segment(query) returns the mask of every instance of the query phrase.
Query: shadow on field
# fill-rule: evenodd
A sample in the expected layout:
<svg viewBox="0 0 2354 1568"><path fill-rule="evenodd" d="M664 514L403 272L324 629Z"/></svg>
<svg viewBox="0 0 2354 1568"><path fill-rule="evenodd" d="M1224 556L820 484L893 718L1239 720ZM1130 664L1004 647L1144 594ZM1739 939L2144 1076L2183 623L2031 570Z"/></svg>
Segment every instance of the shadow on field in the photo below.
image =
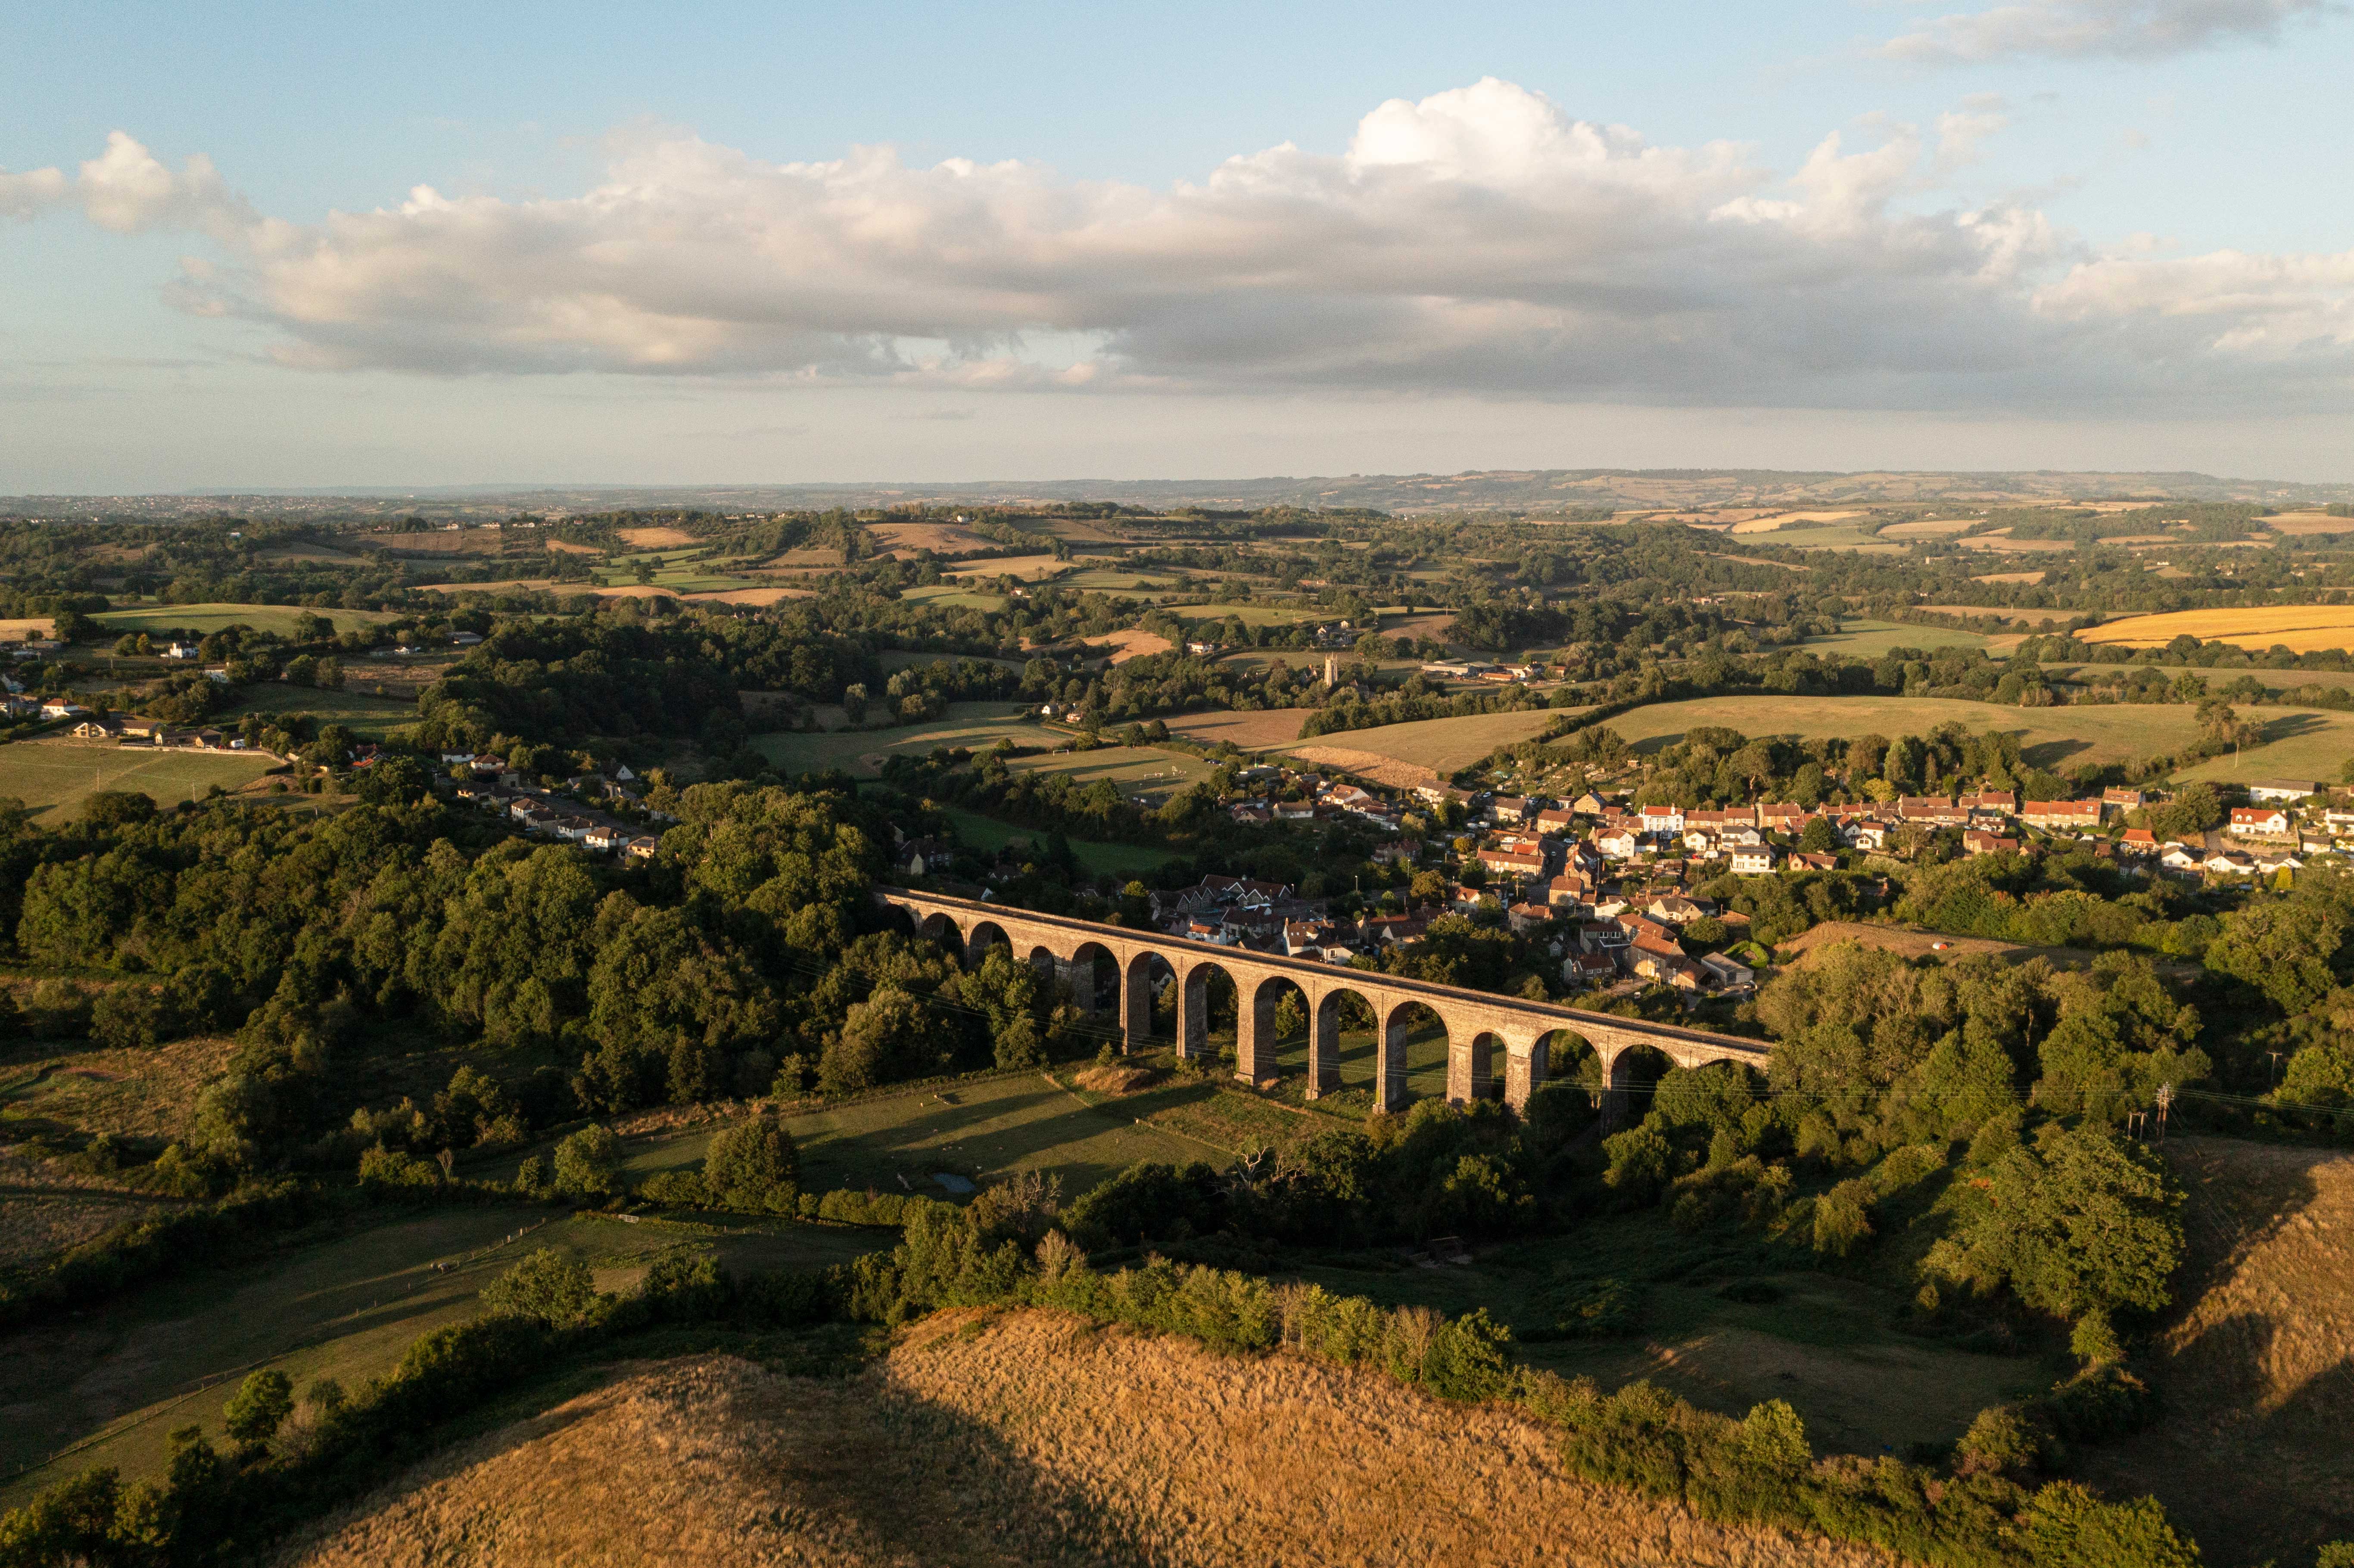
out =
<svg viewBox="0 0 2354 1568"><path fill-rule="evenodd" d="M2192 1259L2178 1279L2175 1320L2151 1336L2148 1373L2165 1404L2158 1425L2133 1437L2077 1450L2080 1471L2115 1495L2149 1492L2220 1568L2268 1562L2306 1563L2321 1542L2354 1537L2354 1333L2327 1308L2354 1287L2354 1237L2348 1234L2349 1163L2323 1152L2202 1139L2189 1143L2177 1165L2191 1193L2184 1214Z"/></svg>

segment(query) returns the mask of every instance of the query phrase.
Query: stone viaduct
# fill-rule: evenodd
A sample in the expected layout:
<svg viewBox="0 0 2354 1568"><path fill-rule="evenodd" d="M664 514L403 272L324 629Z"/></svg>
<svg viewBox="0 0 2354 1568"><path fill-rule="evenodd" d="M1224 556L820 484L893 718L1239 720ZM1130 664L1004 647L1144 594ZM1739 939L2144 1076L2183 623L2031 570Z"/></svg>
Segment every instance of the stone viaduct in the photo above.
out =
<svg viewBox="0 0 2354 1568"><path fill-rule="evenodd" d="M891 887L879 887L875 896L905 913L916 929L936 938L956 937L969 966L978 964L987 946L1003 941L1017 956L1069 978L1083 1007L1097 1010L1097 959L1109 959L1117 972L1115 1008L1124 1049L1135 1049L1149 1042L1157 964L1167 966L1178 989L1177 1051L1183 1057L1207 1054L1207 982L1213 971L1225 974L1237 993L1236 1077L1259 1086L1277 1079L1275 1011L1290 986L1299 988L1310 1017L1308 1094L1312 1097L1339 1088L1339 1038L1342 1000L1353 997L1373 1014L1376 1044L1376 1107L1401 1111L1406 1104L1406 1043L1411 1010L1418 1003L1437 1016L1448 1038L1447 1097L1457 1102L1492 1096L1495 1056L1504 1057L1503 1097L1517 1109L1544 1080L1553 1035L1566 1031L1583 1039L1596 1053L1611 1091L1633 1087L1635 1052L1646 1047L1687 1068L1729 1060L1764 1070L1770 1049L1764 1043L1282 956L1172 938L1164 935Z"/></svg>

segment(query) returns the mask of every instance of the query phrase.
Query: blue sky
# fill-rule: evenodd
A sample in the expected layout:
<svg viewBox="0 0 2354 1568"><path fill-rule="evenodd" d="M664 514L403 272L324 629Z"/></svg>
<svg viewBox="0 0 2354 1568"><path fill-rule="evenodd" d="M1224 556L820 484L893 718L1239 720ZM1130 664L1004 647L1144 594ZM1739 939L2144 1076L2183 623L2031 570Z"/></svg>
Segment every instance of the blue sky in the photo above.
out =
<svg viewBox="0 0 2354 1568"><path fill-rule="evenodd" d="M2354 480L2354 141L2335 128L2354 20L2311 0L1945 0L1836 4L1486 6L0 6L10 44L0 90L0 492L100 492L287 485L1170 476L1510 466L2174 467Z"/></svg>

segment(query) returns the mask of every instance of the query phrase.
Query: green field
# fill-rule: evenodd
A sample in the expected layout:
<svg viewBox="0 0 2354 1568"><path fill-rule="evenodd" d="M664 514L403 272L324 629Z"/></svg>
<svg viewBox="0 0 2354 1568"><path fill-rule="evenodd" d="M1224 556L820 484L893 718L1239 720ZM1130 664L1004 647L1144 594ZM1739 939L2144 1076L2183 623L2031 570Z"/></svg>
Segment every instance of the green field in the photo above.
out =
<svg viewBox="0 0 2354 1568"><path fill-rule="evenodd" d="M1875 659L1898 647L1928 650L1951 647L1985 647L1989 640L1985 635L1966 630L1859 620L1843 620L1837 634L1808 639L1802 647L1819 653L1836 652L1850 658Z"/></svg>
<svg viewBox="0 0 2354 1568"><path fill-rule="evenodd" d="M1189 754L1150 747L1133 747L1112 746L1077 753L1049 753L1008 760L1009 771L1062 772L1082 786L1101 779L1109 779L1124 795L1146 795L1158 801L1211 777L1214 770L1210 765Z"/></svg>
<svg viewBox="0 0 2354 1568"><path fill-rule="evenodd" d="M272 682L258 683L241 689L233 706L217 716L215 722L228 723L248 713L265 715L307 713L324 724L341 724L364 739L382 739L397 727L415 722L418 711L412 703L347 691L331 691Z"/></svg>
<svg viewBox="0 0 2354 1568"><path fill-rule="evenodd" d="M707 564L712 557L705 548L699 546L664 551L647 551L612 556L601 561L593 579L600 586L621 587L640 586L636 568L642 561L654 567L651 581L642 585L683 593L720 591L760 586L753 579L733 574L710 570Z"/></svg>
<svg viewBox="0 0 2354 1568"><path fill-rule="evenodd" d="M1173 858L1169 852L1137 845L1076 839L1067 841L1082 865L1092 874L1142 874ZM967 846L988 853L1019 841L1039 843L1047 836L1042 831L1003 823L960 808L942 807L943 813L955 824L959 840Z"/></svg>
<svg viewBox="0 0 2354 1568"><path fill-rule="evenodd" d="M902 650L884 650L874 655L877 662L885 672L896 672L903 668L928 666L938 662L960 663L978 659L1018 673L1024 667L1021 660L967 654L948 654Z"/></svg>
<svg viewBox="0 0 2354 1568"><path fill-rule="evenodd" d="M784 1124L799 1146L804 1190L847 1188L944 1194L928 1178L943 1171L982 1182L1034 1168L1060 1178L1067 1199L1137 1160L1183 1162L1205 1158L1223 1164L1222 1151L1201 1142L1138 1124L1129 1101L1119 1102L1122 1115L1098 1109L1039 1073L954 1085L942 1091L910 1091L790 1118ZM698 1130L657 1144L631 1160L633 1179L664 1169L689 1166L701 1160L710 1134Z"/></svg>
<svg viewBox="0 0 2354 1568"><path fill-rule="evenodd" d="M1261 606L1194 604L1169 606L1172 613L1184 622L1222 621L1231 617L1246 626L1287 626L1301 622L1317 622L1332 619L1334 612L1291 606Z"/></svg>
<svg viewBox="0 0 2354 1568"><path fill-rule="evenodd" d="M1021 705L992 701L950 704L948 716L923 724L894 727L810 733L778 733L753 736L748 744L785 772L796 773L839 767L859 777L876 777L885 755L928 752L936 747L983 749L1006 736L1021 746L1050 746L1063 743L1069 736L1022 716Z"/></svg>
<svg viewBox="0 0 2354 1568"><path fill-rule="evenodd" d="M31 809L34 819L51 825L77 816L82 798L93 791L137 790L165 807L185 800L202 799L213 784L232 791L279 765L271 758L246 755L121 747L107 742L27 741L0 747L0 797L14 797Z"/></svg>
<svg viewBox="0 0 2354 1568"><path fill-rule="evenodd" d="M2275 694L2303 685L2340 688L2354 687L2354 671L2346 672L2215 667L2204 668L2172 665L2121 665L2089 663L2046 663L2041 667L2054 679L2091 682L2119 672L2131 673L2147 668L2170 682L2187 672L2211 688L2225 686L2243 675L2250 676Z"/></svg>
<svg viewBox="0 0 2354 1568"><path fill-rule="evenodd" d="M901 596L902 599L952 608L965 608L993 611L1004 609L1008 602L1006 596L977 591L954 582L904 589Z"/></svg>
<svg viewBox="0 0 2354 1568"><path fill-rule="evenodd" d="M1428 720L1310 736L1286 749L1296 754L1306 748L1357 752L1447 774L1478 760L1498 747L1532 738L1562 714L1564 710L1533 710Z"/></svg>
<svg viewBox="0 0 2354 1568"><path fill-rule="evenodd" d="M1769 545L1784 548L1839 550L1862 554L1892 555L1903 553L1903 545L1880 540L1854 526L1843 524L1788 525L1767 533L1738 535L1737 543Z"/></svg>
<svg viewBox="0 0 2354 1568"><path fill-rule="evenodd" d="M1171 586L1177 580L1173 576L1161 575L1152 570L1123 570L1115 566L1093 566L1059 579L1059 587L1116 595L1159 591Z"/></svg>
<svg viewBox="0 0 2354 1568"><path fill-rule="evenodd" d="M1976 734L1999 729L2020 736L2025 758L2033 766L2055 768L2084 762L2108 762L2174 750L2199 736L2198 722L2190 706L2105 705L2026 709L1955 700L1884 697L1770 696L1710 698L1644 707L1608 721L1608 727L1646 751L1670 743L1696 726L1723 726L1751 735L1850 738L1870 733L1922 735L1944 722L1956 722ZM2281 739L2246 751L2239 778L2262 777L2318 768L2333 778L2338 762L2354 748L2353 716L2309 709L2251 709ZM2229 758L2201 765L2185 778L2231 777Z"/></svg>
<svg viewBox="0 0 2354 1568"><path fill-rule="evenodd" d="M2228 753L2179 773L2179 779L2241 783L2274 778L2298 779L2334 783L2341 778L2341 769L2354 755L2354 714L2309 709L2258 707L2241 710L2243 716L2263 724L2266 743L2234 757ZM2117 710L2151 712L2147 708Z"/></svg>
<svg viewBox="0 0 2354 1568"><path fill-rule="evenodd" d="M299 1387L330 1375L355 1392L366 1378L389 1372L417 1336L473 1314L477 1292L528 1250L546 1245L592 1265L601 1289L623 1287L658 1254L684 1246L709 1247L739 1269L822 1266L857 1255L887 1235L783 1222L728 1230L651 1221L634 1224L535 1207L454 1209L394 1221L287 1251L234 1275L203 1270L48 1327L16 1331L0 1366L0 1402L11 1417L0 1426L0 1503L18 1503L44 1485L93 1464L116 1465L133 1477L159 1465L168 1430L200 1422L217 1443L222 1439L220 1408L242 1372L265 1363L284 1370ZM502 1239L526 1224L543 1227L514 1243ZM101 1441L66 1456L58 1452L97 1436Z"/></svg>
<svg viewBox="0 0 2354 1568"><path fill-rule="evenodd" d="M309 613L325 617L340 630L358 626L370 626L399 619L395 613L329 608L313 609L303 607L225 603L197 603L103 611L92 618L118 633L173 630L208 633L236 623L291 637L297 618Z"/></svg>

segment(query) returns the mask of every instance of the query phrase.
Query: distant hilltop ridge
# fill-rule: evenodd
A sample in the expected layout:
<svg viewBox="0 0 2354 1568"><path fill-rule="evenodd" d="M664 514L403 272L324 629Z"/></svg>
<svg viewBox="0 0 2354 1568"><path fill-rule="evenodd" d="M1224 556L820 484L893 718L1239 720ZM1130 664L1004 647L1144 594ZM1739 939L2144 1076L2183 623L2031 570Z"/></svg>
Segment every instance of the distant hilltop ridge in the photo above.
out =
<svg viewBox="0 0 2354 1568"><path fill-rule="evenodd" d="M459 486L402 490L370 488L0 498L0 516L59 520L180 520L211 516L362 521L407 516L482 521L524 513L561 515L617 510L686 509L732 513L930 505L1103 502L1156 509L1366 508L1388 512L1504 511L1536 516L1578 513L1973 502L2003 504L2126 499L2251 503L2293 508L2354 500L2354 484L2314 484L2275 480L2221 478L2198 472L1886 471L1847 472L1730 469L1476 470L1454 474L1365 475L1204 480L1083 480L682 486Z"/></svg>

